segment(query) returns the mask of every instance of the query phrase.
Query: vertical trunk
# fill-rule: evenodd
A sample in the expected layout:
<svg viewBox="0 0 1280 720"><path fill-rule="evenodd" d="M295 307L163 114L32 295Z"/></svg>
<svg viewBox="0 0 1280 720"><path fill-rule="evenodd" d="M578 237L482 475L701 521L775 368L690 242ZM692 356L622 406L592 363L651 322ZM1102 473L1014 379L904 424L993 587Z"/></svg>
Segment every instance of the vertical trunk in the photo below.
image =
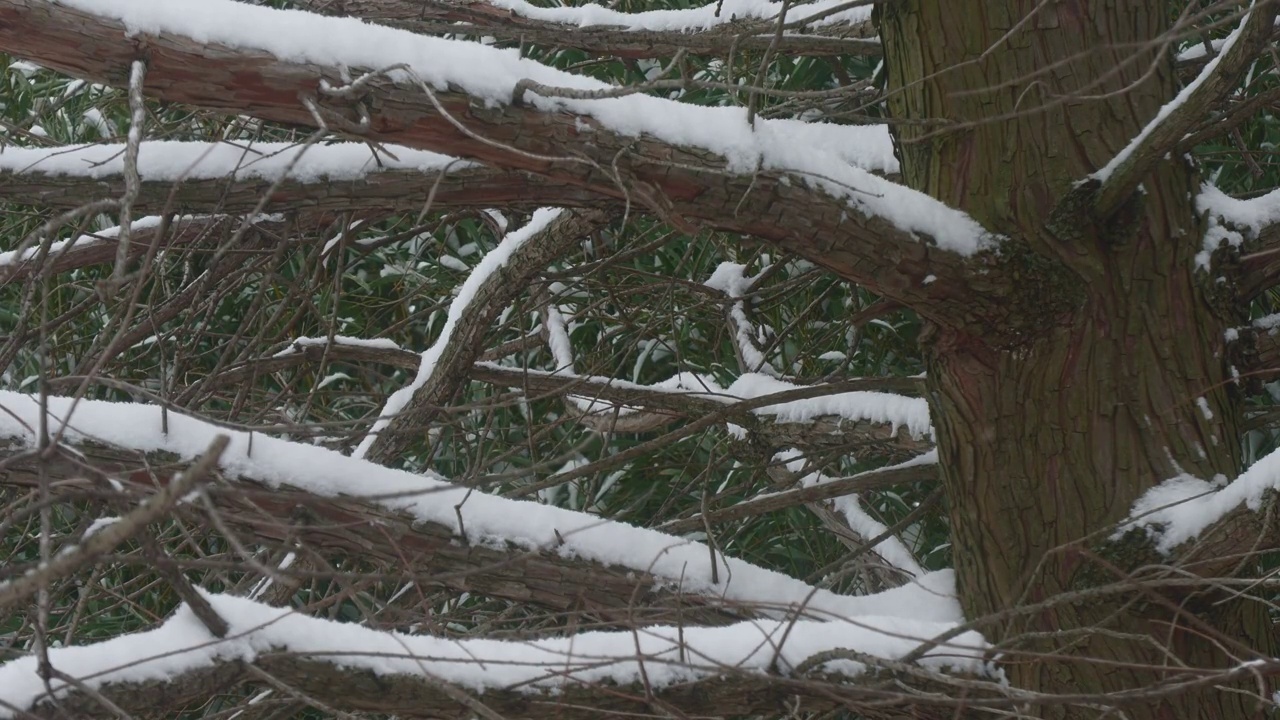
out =
<svg viewBox="0 0 1280 720"><path fill-rule="evenodd" d="M1161 43L1169 22L1167 5L1139 0L976 0L968 2L904 0L879 6L891 111L895 117L942 122L898 124L894 129L907 184L968 212L1008 239L1025 283L1026 303L997 327L959 330L934 327L926 338L933 411L953 527L953 546L961 599L970 618L982 617L1103 582L1112 570L1083 551L1092 539L1126 515L1133 501L1154 484L1185 472L1205 479L1240 472L1237 415L1223 353L1230 308L1219 307L1194 274L1202 227L1191 200L1199 185L1193 168L1179 158L1166 161L1144 182L1144 193L1110 219L1089 216L1086 189L1072 186L1114 156L1176 92L1168 50ZM1211 630L1237 638L1266 638L1266 616L1253 606L1131 592L1012 617L985 629L1008 649L1006 670L1015 686L1046 693L1089 694L1148 687L1186 668L1232 667ZM1201 689L1166 700L1145 700L1125 709L1132 718L1244 718L1256 712L1246 694ZM1098 717L1098 705L1081 704L1032 711L1048 717Z"/></svg>

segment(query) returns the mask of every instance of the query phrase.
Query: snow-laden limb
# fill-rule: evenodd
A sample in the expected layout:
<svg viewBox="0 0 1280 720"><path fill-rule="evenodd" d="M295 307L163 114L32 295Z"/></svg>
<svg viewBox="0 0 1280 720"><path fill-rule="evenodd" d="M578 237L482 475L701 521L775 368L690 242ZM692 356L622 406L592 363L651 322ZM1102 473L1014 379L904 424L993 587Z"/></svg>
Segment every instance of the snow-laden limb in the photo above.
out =
<svg viewBox="0 0 1280 720"><path fill-rule="evenodd" d="M444 531L444 541L500 550L515 549L629 569L646 574L679 589L743 606L800 610L822 617L848 617L871 614L900 615L945 622L958 621L961 612L950 590L951 572L933 573L900 593L858 597L840 596L737 559L718 556L719 573L710 566L707 546L592 515L530 502L502 498L453 485L435 475L395 470L319 447L228 429L170 411L164 418L160 408L148 405L84 400L74 404L74 414L66 421L73 404L70 398L50 397L49 402L51 433L65 427L65 442L98 442L114 448L144 452L168 452L188 461L201 454L217 434L227 434L231 440L219 463L226 476L246 479L272 488L291 487L322 498L376 498L379 507L404 513L416 521ZM41 412L37 397L0 391L0 436L32 447ZM349 527L373 521L351 515L334 521ZM299 499L291 497L281 511L285 516Z"/></svg>
<svg viewBox="0 0 1280 720"><path fill-rule="evenodd" d="M755 0L736 0L684 9L621 12L601 4L549 7L533 5L523 0L469 0L465 2L434 0L298 0L294 6L325 14L352 16L428 34L473 35L529 44L576 48L617 57L654 58L670 56L679 51L726 56L735 48L740 52L762 51L773 43L780 3ZM805 23L804 32L785 30L776 41L776 51L793 56L879 55L882 50L871 25L869 5L841 10ZM826 0L789 8L787 21L790 26L848 4L840 0Z"/></svg>
<svg viewBox="0 0 1280 720"><path fill-rule="evenodd" d="M191 679L221 666L236 684L254 676L234 669L238 663L255 665L296 689L345 711L409 712L412 716L452 716L468 710L444 685L471 695L502 717L598 717L609 710L645 710L650 695L692 714L754 714L774 708L783 692L759 692L759 687L781 682L787 694L806 694L805 709L831 708L858 697L856 690L844 697L831 686L811 693L784 682L815 655L839 649L856 651L869 660L896 660L951 625L902 617L865 616L843 621L751 621L718 628L655 626L632 632L583 632L569 637L524 641L444 638L386 632L312 617L228 595L208 595L209 603L231 626L224 639L212 638L185 604L158 628L85 646L51 649L50 664L129 710L154 709L155 695L138 687L149 688L177 704L208 694L207 681ZM15 717L15 712L68 710L95 716L109 712L65 683L54 681L55 693L72 704L60 708L48 703L35 656L27 656L0 665L0 718ZM970 631L925 655L916 665L924 670L981 676L988 672L982 656L989 645ZM870 669L862 662L833 659L815 669L848 679L858 678ZM720 684L729 682L741 690L756 685L745 697L729 702ZM698 689L707 695L703 702L688 702ZM368 681L353 681L352 675L369 677Z"/></svg>
<svg viewBox="0 0 1280 720"><path fill-rule="evenodd" d="M763 237L941 321L966 322L985 311L1002 289L978 278L981 263L966 260L997 242L972 218L929 197L873 175L892 161L884 131L790 121L747 121L745 108L695 106L640 94L604 100L543 97L527 92L512 105L514 92L525 80L589 95L611 87L521 58L518 54L471 43L430 38L345 18L322 17L221 0L154 3L131 0L3 0L0 5L0 50L95 81L112 83L143 37L150 50L147 92L161 99L238 112L287 123L315 125L314 109L332 126L364 132L371 140L448 153L509 169L529 171L650 208L679 227L699 224ZM345 74L390 67L399 68L363 79L355 89L338 86ZM91 37L95 53L77 51Z"/></svg>
<svg viewBox="0 0 1280 720"><path fill-rule="evenodd" d="M272 181L286 178L302 182L357 180L374 173L409 170L428 174L474 167L473 163L437 153L396 146L374 149L362 143L343 143L316 145L280 142L246 143L216 143L148 140L140 144L137 170L143 180L165 182L208 179L254 179ZM15 174L39 174L100 179L123 175L125 144L90 144L76 146L25 148L9 146L0 150L0 171Z"/></svg>
<svg viewBox="0 0 1280 720"><path fill-rule="evenodd" d="M1280 4L1266 1L1260 3L1255 0L1245 12L1239 25L1225 41L1221 53L1208 62L1193 81L1184 87L1174 99L1164 105L1142 130L1104 166L1090 176L1101 184L1096 197L1095 210L1100 217L1108 217L1138 186L1151 169L1179 144L1190 129L1203 119L1208 110L1234 88L1238 79L1257 58L1260 51L1271 36Z"/></svg>
<svg viewBox="0 0 1280 720"><path fill-rule="evenodd" d="M284 208L336 213L351 210L417 213L427 209L485 208L495 206L532 210L545 205L574 207L623 204L565 183L522 172L495 169L443 155L400 147L384 147L377 151L360 142L305 146L287 143L254 143L242 144L144 140L140 148L139 167L141 182L135 206L143 212L161 212L176 207L190 212L235 214L253 212L266 192L272 191L267 209ZM39 148L7 147L0 151L0 197L9 202L50 207L76 207L93 197L115 197L124 193L123 144Z"/></svg>
<svg viewBox="0 0 1280 720"><path fill-rule="evenodd" d="M355 457L367 457L375 462L386 463L400 455L412 442L413 436L424 431L439 407L447 403L483 350L482 342L492 323L509 303L524 292L529 282L552 262L575 247L581 238L603 227L609 216L601 211L570 211L545 208L537 211L527 225L506 234L495 248L480 261L460 287L450 305L444 327L430 348L424 351L414 379L387 399L375 423L353 453Z"/></svg>
<svg viewBox="0 0 1280 720"><path fill-rule="evenodd" d="M1231 482L1221 475L1210 481L1184 474L1170 479L1150 489L1135 502L1128 521L1122 524L1113 539L1128 531L1136 529L1145 531L1151 539L1155 550L1164 555L1176 554L1181 562L1201 575L1244 561L1248 554L1274 545L1280 536L1274 517L1277 494L1280 489L1280 451L1272 451Z"/></svg>

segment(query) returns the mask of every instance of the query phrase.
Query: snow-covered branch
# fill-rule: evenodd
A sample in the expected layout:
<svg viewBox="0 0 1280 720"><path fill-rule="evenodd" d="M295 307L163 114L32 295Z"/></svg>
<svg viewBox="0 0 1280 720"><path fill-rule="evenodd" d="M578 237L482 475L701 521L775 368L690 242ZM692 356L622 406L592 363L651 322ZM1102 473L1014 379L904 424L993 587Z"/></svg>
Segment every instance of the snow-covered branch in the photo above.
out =
<svg viewBox="0 0 1280 720"><path fill-rule="evenodd" d="M509 304L525 290L531 280L551 263L570 250L585 236L603 227L609 218L601 211L572 211L539 209L526 226L507 234L470 274L451 303L445 326L431 347L423 352L413 381L390 396L371 430L355 451L355 455L385 464L395 459L411 444L413 436L424 431L439 408L447 403L467 377L467 372L483 351L482 342L492 323Z"/></svg>
<svg viewBox="0 0 1280 720"><path fill-rule="evenodd" d="M231 233L244 222L249 222L255 231L271 235L283 236L293 224L280 216L260 216L249 219L220 215L216 216L176 216L165 225L157 215L140 218L131 223L133 241L129 249L130 258L141 256L156 242L160 250L178 248L206 242L213 243ZM26 278L45 271L59 273L91 265L111 262L116 257L119 228L115 227L90 234L81 235L68 240L51 242L44 250L37 245L0 252L0 284ZM163 237L156 239L155 234L163 231Z"/></svg>
<svg viewBox="0 0 1280 720"><path fill-rule="evenodd" d="M579 186L520 171L488 168L452 157L395 146L375 147L358 142L308 146L289 143L260 143L238 144L146 140L141 146L137 169L142 180L134 206L144 212L160 213L169 208L187 212L236 214L253 212L270 190L266 212L285 209L322 212L373 211L416 213L424 211L497 207L532 210L542 206L624 206L623 202L591 192ZM88 198L124 194L123 144L42 148L7 147L0 151L0 198L15 203L53 207L78 207Z"/></svg>
<svg viewBox="0 0 1280 720"><path fill-rule="evenodd" d="M1255 60L1272 35L1280 4L1271 0L1254 0L1244 14L1240 24L1224 43L1223 48L1174 99L1162 107L1137 136L1092 176L1102 184L1097 192L1094 209L1099 216L1108 217L1134 192L1151 169L1182 142L1184 136L1205 116L1208 111L1234 88L1238 79Z"/></svg>
<svg viewBox="0 0 1280 720"><path fill-rule="evenodd" d="M614 378L504 366L491 362L477 362L465 371L469 379L524 392L532 399L572 396L591 413L604 416L631 411L668 417L670 422L714 415L728 425L756 434L777 448L860 447L859 454L904 460L933 450L926 402L918 397L924 388L922 378L852 378L825 384L801 386L750 374L722 389L712 378L682 374L649 386ZM338 338L331 344L325 339L303 338L281 353L227 369L217 383L234 383L320 359L376 363L417 371L422 355L401 349L389 341Z"/></svg>
<svg viewBox="0 0 1280 720"><path fill-rule="evenodd" d="M489 36L502 41L573 48L627 58L655 58L671 56L680 51L725 56L733 52L758 52L773 44L780 3L755 0L734 0L685 9L623 12L599 4L551 7L537 6L521 0L468 0L464 2L431 0L298 0L293 5L323 14L357 17L426 34ZM882 49L870 22L870 6L853 7L828 15L830 11L846 3L842 0L825 0L791 8L786 23L793 28L780 34L774 50L794 56L880 55Z"/></svg>
<svg viewBox="0 0 1280 720"><path fill-rule="evenodd" d="M197 458L220 433L231 439L218 464L232 486L225 492L208 488L227 524L265 544L298 537L318 548L351 553L373 560L381 551L390 565L403 564L406 556L419 558L422 565L407 572L417 580L565 610L584 604L599 616L623 622L646 614L636 601L674 609L673 596L693 596L692 604L724 609L707 615L801 612L821 618L897 614L902 597L885 594L863 597L840 596L737 559L717 555L714 569L706 545L591 515L531 502L506 499L456 486L434 476L395 470L313 446L225 428L152 406L49 397L50 430L102 472L119 474L133 492L151 491L172 481L173 463L138 457L163 452L185 464ZM8 438L5 484L36 487L40 479L39 459L22 451L33 446L41 412L37 397L0 392L0 438ZM932 598L911 608L915 618L952 622L960 616L945 571L920 579L924 585L902 590ZM57 488L92 487L80 461L43 471L60 474ZM298 521L298 513L324 522Z"/></svg>
<svg viewBox="0 0 1280 720"><path fill-rule="evenodd" d="M82 689L55 680L53 700L47 696L35 656L0 664L0 719L31 712L36 717L112 717L99 698L105 698L127 712L172 708L228 688L273 682L343 711L369 711L413 717L473 716L526 718L597 718L615 713L636 714L668 706L688 715L744 716L775 713L798 701L806 711L832 710L874 700L894 699L898 715L921 717L910 709L917 699L901 691L891 678L874 678L880 660L889 666L950 625L903 617L867 617L841 621L753 621L717 628L651 627L631 632L587 632L568 637L527 641L465 640L385 632L314 618L229 595L209 595L208 602L231 626L222 640L207 634L186 605L155 629L86 646L50 650L50 665L84 684ZM983 677L985 641L970 631L933 650L908 667L918 678L944 680L943 671ZM842 677L839 684L806 682L811 673Z"/></svg>
<svg viewBox="0 0 1280 720"><path fill-rule="evenodd" d="M0 8L0 50L88 79L119 85L140 41L149 49L146 92L157 98L293 124L318 125L381 142L449 153L504 168L535 173L652 210L677 227L692 229L700 225L762 237L945 323L965 323L986 312L999 316L994 300L1004 291L981 272L995 240L968 215L872 174L895 164L884 127L861 128L777 120L748 122L744 108L695 106L640 94L604 99L618 89L474 43L427 38L354 20L285 12L223 0L145 4L116 0L2 0Z"/></svg>
<svg viewBox="0 0 1280 720"><path fill-rule="evenodd" d="M1280 282L1280 191L1273 191L1258 197L1243 199L1231 197L1215 187L1206 184L1196 198L1197 210L1207 216L1208 221L1202 253L1198 257L1198 266L1209 268L1215 251L1225 247L1239 255L1239 266L1228 268L1239 300L1249 301L1265 290Z"/></svg>
<svg viewBox="0 0 1280 720"><path fill-rule="evenodd" d="M1168 564L1199 577L1232 577L1239 567L1253 565L1262 553L1270 552L1280 540L1280 524L1275 520L1280 504L1280 453L1273 451L1229 483L1221 476L1212 482L1188 475L1174 477L1148 491L1133 506L1131 517L1110 540L1114 542L1133 542L1122 534L1130 531L1145 532L1144 544L1152 555L1151 562L1161 566ZM1122 551L1130 558L1137 556L1131 545Z"/></svg>

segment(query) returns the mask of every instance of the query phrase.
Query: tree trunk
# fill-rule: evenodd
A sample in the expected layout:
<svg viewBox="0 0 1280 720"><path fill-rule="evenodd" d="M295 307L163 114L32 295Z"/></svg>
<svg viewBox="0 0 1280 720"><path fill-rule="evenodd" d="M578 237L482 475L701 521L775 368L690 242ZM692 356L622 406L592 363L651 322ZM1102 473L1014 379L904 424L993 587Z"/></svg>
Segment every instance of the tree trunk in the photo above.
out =
<svg viewBox="0 0 1280 720"><path fill-rule="evenodd" d="M1204 229L1191 200L1200 184L1194 167L1179 157L1160 163L1139 194L1110 218L1090 214L1091 185L1072 186L1114 157L1177 92L1169 48L1161 43L1171 22L1164 5L1132 0L996 0L958 3L912 0L877 6L888 72L886 92L894 117L915 122L894 124L905 183L966 211L1007 239L1001 250L1021 278L1023 296L1008 315L981 329L932 327L926 333L931 404L950 509L959 592L971 620L1125 578L1124 561L1088 553L1146 489L1177 475L1234 478L1240 470L1238 415L1222 331L1239 321L1195 263ZM1126 592L1059 605L1033 614L1007 615L984 630L1007 651L1005 668L1015 686L1043 693L1086 695L1153 686L1191 668L1224 668L1255 657L1225 636L1260 638L1253 650L1273 654L1266 616L1257 606L1129 588ZM1137 698L1124 712L1131 718L1245 718L1259 712L1248 695L1206 688L1170 699ZM1030 712L1065 718L1101 716L1102 698Z"/></svg>

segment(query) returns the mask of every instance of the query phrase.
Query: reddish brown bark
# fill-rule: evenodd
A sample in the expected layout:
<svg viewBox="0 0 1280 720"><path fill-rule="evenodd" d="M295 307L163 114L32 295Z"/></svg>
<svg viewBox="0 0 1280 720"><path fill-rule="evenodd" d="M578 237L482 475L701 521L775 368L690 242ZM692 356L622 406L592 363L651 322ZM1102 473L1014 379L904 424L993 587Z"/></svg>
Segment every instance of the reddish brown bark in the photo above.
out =
<svg viewBox="0 0 1280 720"><path fill-rule="evenodd" d="M969 212L1025 248L1022 282L1044 299L1027 305L1024 318L977 334L939 327L927 340L932 408L950 508L960 594L970 618L988 617L1031 602L1070 597L1072 590L1128 579L1134 557L1091 555L1144 491L1183 472L1203 478L1235 477L1240 469L1237 398L1231 395L1223 331L1232 321L1232 307L1217 299L1193 261L1204 229L1190 201L1199 184L1193 169L1180 158L1160 161L1137 193L1112 215L1093 213L1093 186L1074 184L1111 159L1176 93L1173 68L1162 44L1168 20L1164 5L1117 0L1103 3L984 3L980 6L904 1L879 11L889 73L889 104L897 116L935 119L939 125L894 125L906 183ZM1275 651L1267 632L1268 619L1258 606L1230 601L1179 614L1177 598L1137 591L1127 601L1066 603L1042 613L1004 618L990 627L1010 653L1007 668L1014 685L1043 693L1096 693L1104 706L1108 693L1167 682L1189 668L1221 668ZM1201 690L1124 708L1131 718L1243 718L1257 710L1248 694ZM1044 717L1096 717L1094 707L1064 705L1044 710Z"/></svg>

